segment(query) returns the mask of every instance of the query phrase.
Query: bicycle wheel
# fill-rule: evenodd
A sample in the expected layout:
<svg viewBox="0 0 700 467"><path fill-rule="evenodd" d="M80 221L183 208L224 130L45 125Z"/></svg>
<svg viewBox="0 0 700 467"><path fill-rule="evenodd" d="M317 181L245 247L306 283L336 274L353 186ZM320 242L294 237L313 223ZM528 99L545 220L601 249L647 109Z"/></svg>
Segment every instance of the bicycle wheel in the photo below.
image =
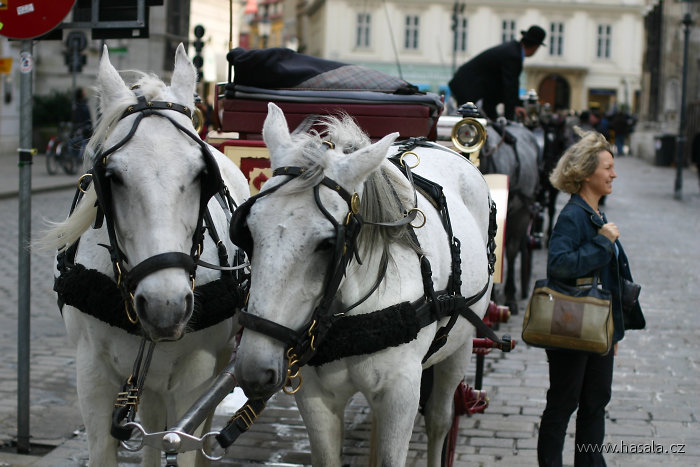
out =
<svg viewBox="0 0 700 467"><path fill-rule="evenodd" d="M76 159L72 154L68 154L63 161L63 166L65 173L69 175L73 175L77 174L78 170L79 164Z"/></svg>
<svg viewBox="0 0 700 467"><path fill-rule="evenodd" d="M57 157L55 149L52 149L46 152L46 167L48 175L54 175L58 172L59 164L57 160Z"/></svg>
<svg viewBox="0 0 700 467"><path fill-rule="evenodd" d="M66 143L62 143L59 145L58 152L59 157L58 158L63 169L65 173L69 175L73 175L77 173L77 168L76 159L72 153L70 145L70 142Z"/></svg>

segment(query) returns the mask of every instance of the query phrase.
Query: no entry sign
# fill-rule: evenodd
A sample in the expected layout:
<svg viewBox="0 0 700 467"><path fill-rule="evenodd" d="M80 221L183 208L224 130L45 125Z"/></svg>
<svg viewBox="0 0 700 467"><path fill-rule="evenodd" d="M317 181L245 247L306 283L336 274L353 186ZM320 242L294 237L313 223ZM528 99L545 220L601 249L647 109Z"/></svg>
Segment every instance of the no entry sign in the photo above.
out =
<svg viewBox="0 0 700 467"><path fill-rule="evenodd" d="M75 0L0 0L0 35L15 39L29 39L46 34L62 22L75 4Z"/></svg>

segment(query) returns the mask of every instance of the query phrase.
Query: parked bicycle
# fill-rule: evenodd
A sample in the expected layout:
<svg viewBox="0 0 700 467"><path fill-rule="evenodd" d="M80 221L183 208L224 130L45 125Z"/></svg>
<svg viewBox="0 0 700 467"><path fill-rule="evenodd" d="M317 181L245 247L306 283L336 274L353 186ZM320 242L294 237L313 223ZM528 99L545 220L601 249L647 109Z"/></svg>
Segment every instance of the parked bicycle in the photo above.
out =
<svg viewBox="0 0 700 467"><path fill-rule="evenodd" d="M65 122L59 125L59 130L57 135L52 137L47 144L46 151L46 168L49 175L56 175L61 168L67 174L72 175L76 174L82 165L83 157L83 152L88 140L92 129L89 125L83 125L77 128L73 129L71 123Z"/></svg>

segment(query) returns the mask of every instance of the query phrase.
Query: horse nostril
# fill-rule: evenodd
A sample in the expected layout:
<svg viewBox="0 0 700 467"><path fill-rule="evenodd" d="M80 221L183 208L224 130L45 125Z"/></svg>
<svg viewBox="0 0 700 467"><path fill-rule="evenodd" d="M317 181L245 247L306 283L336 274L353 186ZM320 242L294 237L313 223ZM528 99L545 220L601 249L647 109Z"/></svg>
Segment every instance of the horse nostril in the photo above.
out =
<svg viewBox="0 0 700 467"><path fill-rule="evenodd" d="M146 313L148 304L148 299L147 301L146 297L141 294L137 294L134 298L134 307L137 312L140 316L142 316Z"/></svg>
<svg viewBox="0 0 700 467"><path fill-rule="evenodd" d="M268 369L268 370L264 372L262 380L263 385L271 385L273 386L277 384L278 380L278 376L276 371L272 369Z"/></svg>
<svg viewBox="0 0 700 467"><path fill-rule="evenodd" d="M185 308L185 312L188 313L193 310L194 306L194 294L190 291L185 297L185 304L184 302Z"/></svg>

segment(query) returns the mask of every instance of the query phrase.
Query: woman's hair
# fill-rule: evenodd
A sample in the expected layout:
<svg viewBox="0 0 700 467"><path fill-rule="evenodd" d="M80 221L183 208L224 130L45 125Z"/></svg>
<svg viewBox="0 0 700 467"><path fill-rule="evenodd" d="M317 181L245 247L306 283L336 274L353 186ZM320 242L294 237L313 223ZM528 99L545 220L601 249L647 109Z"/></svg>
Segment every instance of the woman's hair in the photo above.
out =
<svg viewBox="0 0 700 467"><path fill-rule="evenodd" d="M581 138L580 140L568 148L562 156L549 177L551 184L558 189L571 194L580 192L583 180L595 172L599 162L598 156L601 151L607 151L612 154L612 148L610 144L603 135L595 131L585 131L577 126L573 129Z"/></svg>

